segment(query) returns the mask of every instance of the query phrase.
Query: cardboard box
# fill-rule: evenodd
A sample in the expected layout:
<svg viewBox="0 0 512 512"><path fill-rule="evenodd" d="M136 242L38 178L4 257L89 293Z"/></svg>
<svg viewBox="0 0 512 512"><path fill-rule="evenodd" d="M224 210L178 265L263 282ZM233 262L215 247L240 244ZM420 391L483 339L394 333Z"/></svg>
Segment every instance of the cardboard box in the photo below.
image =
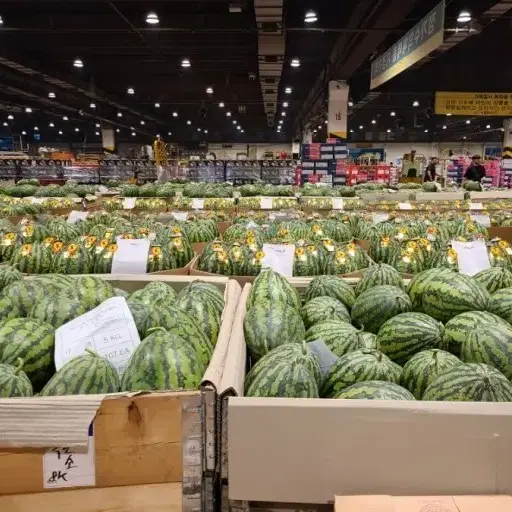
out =
<svg viewBox="0 0 512 512"><path fill-rule="evenodd" d="M335 496L335 512L510 512L512 508L512 497L503 495L487 496L388 496Z"/></svg>
<svg viewBox="0 0 512 512"><path fill-rule="evenodd" d="M488 228L488 232L491 239L494 238L500 238L510 243L512 243L512 227L490 227L492 228Z"/></svg>
<svg viewBox="0 0 512 512"><path fill-rule="evenodd" d="M224 291L225 303L217 344L199 390L173 392L123 393L108 395L94 395L0 399L0 499L7 494L46 492L43 476L43 454L53 447L67 446L79 451L87 450L89 424L93 423L95 447L96 488L148 484L179 484L183 500L182 507L187 510L212 509L213 482L216 474L216 456L217 390L220 385L234 317L241 291L238 283L223 277L203 279ZM104 275L103 279L110 281L113 286L132 292L153 281L167 282L179 290L198 278L183 276ZM9 510L0 505L0 510Z"/></svg>
<svg viewBox="0 0 512 512"><path fill-rule="evenodd" d="M512 492L512 403L485 403L264 398L243 398L247 355L243 330L243 321L250 286L243 289L237 309L219 393L221 401L221 433L220 450L221 476L230 500L287 504L329 504L335 495L360 494L381 494L412 495L507 494ZM296 283L299 292L304 283Z"/></svg>

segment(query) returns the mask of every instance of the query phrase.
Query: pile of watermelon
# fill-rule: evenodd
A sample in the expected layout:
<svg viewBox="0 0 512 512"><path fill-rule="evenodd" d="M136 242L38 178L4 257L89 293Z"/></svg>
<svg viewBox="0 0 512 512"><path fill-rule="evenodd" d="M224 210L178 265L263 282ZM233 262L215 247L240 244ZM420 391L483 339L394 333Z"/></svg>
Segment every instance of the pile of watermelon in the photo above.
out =
<svg viewBox="0 0 512 512"><path fill-rule="evenodd" d="M131 294L112 287L109 282L94 276L71 277L62 275L40 276L26 280L14 269L7 267L0 269L0 397L41 395L98 394L122 391L139 391L197 389L211 358L219 333L224 302L223 293L214 285L200 281L193 281L178 293L168 283L154 281ZM125 297L142 341L132 354L123 373L119 375L110 363L92 350L72 359L57 372L54 364L55 330L62 325L97 307L106 300L116 296Z"/></svg>
<svg viewBox="0 0 512 512"><path fill-rule="evenodd" d="M419 274L406 286L397 270L386 264L378 264L367 269L362 278L354 288L337 276L320 276L312 280L301 298L288 281L269 269L264 269L255 280L250 292L244 324L245 338L252 366L244 381L246 396L312 398L458 401L512 401L512 271L499 267L488 269L472 278L445 268L428 270Z"/></svg>

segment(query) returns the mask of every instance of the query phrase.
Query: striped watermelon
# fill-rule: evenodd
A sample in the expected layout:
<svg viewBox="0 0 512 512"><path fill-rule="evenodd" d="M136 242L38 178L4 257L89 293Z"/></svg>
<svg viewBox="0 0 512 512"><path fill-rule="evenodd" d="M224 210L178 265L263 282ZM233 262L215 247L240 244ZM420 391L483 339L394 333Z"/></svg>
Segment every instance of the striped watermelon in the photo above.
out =
<svg viewBox="0 0 512 512"><path fill-rule="evenodd" d="M305 342L282 345L270 351L258 361L247 375L245 382L245 396L261 397L318 398L318 383L320 376L320 369L316 358L309 350Z"/></svg>
<svg viewBox="0 0 512 512"><path fill-rule="evenodd" d="M351 319L349 311L343 303L331 297L325 296L323 297L316 297L305 304L301 310L301 315L306 329L308 329L315 324L327 320L338 320L350 323Z"/></svg>
<svg viewBox="0 0 512 512"><path fill-rule="evenodd" d="M426 389L441 373L461 363L459 359L451 353L437 349L430 349L418 353L411 357L403 368L402 380L401 384L410 391L414 395L416 399L421 400Z"/></svg>
<svg viewBox="0 0 512 512"><path fill-rule="evenodd" d="M74 296L70 293L54 295L46 296L35 304L29 312L28 316L37 320L42 323L51 324L55 329L85 313L90 310L78 297Z"/></svg>
<svg viewBox="0 0 512 512"><path fill-rule="evenodd" d="M398 315L386 321L381 327L378 332L377 339L377 343L381 351L385 354L393 361L403 366L411 357L417 353L428 349L439 348L442 344L444 329L442 324L425 314L412 312L407 312Z"/></svg>
<svg viewBox="0 0 512 512"><path fill-rule="evenodd" d="M369 349L361 349L349 353L339 358L335 364L331 367L322 384L321 391L322 397L331 398L338 396L341 391L358 382L369 381L387 381L399 384L402 372L402 368L398 365L394 363L386 356L377 350Z"/></svg>
<svg viewBox="0 0 512 512"><path fill-rule="evenodd" d="M410 282L407 291L410 297L414 311L419 312L423 312L422 297L425 286L431 281L436 279L440 274L453 275L452 271L448 269L436 269L427 270L413 277Z"/></svg>
<svg viewBox="0 0 512 512"><path fill-rule="evenodd" d="M147 273L161 272L166 270L175 269L178 267L178 263L174 257L173 253L166 248L161 246L151 242L151 244L148 255L146 269Z"/></svg>
<svg viewBox="0 0 512 512"><path fill-rule="evenodd" d="M24 362L20 357L15 367L9 364L0 364L0 398L15 397L25 397L33 395L32 385L29 378L27 376L22 370Z"/></svg>
<svg viewBox="0 0 512 512"><path fill-rule="evenodd" d="M89 309L93 309L108 299L116 296L115 290L110 283L98 277L87 275L85 276L81 276L76 278L73 284L73 288L84 305Z"/></svg>
<svg viewBox="0 0 512 512"><path fill-rule="evenodd" d="M343 321L331 320L316 323L307 331L305 337L306 341L310 342L318 340L322 340L325 344L336 356L340 357L348 353L362 348L366 348L368 341L365 337L366 333L359 331L351 325Z"/></svg>
<svg viewBox="0 0 512 512"><path fill-rule="evenodd" d="M205 367L198 357L194 348L187 342L174 334L158 330L145 338L133 353L124 371L121 382L121 391L130 391L173 390L186 389L197 389L200 385L204 373Z"/></svg>
<svg viewBox="0 0 512 512"><path fill-rule="evenodd" d="M21 272L27 274L42 274L51 272L52 262L52 254L50 249L40 242L34 242L25 244L14 250L11 260L11 265Z"/></svg>
<svg viewBox="0 0 512 512"><path fill-rule="evenodd" d="M147 284L141 289L134 291L129 298L129 302L141 302L155 307L161 305L172 304L176 298L177 294L171 286L164 282L155 281Z"/></svg>
<svg viewBox="0 0 512 512"><path fill-rule="evenodd" d="M55 341L54 328L50 325L35 320L23 318L17 318L4 321L0 326L0 363L15 365L20 357L24 362L23 369L31 381L36 393L43 387L54 372L54 345Z"/></svg>
<svg viewBox="0 0 512 512"><path fill-rule="evenodd" d="M70 360L50 379L41 392L41 396L49 396L95 394L114 393L119 391L119 378L116 370L108 361L88 348L85 353Z"/></svg>
<svg viewBox="0 0 512 512"><path fill-rule="evenodd" d="M505 320L509 323L512 321L512 287L507 288L503 288L499 290L492 294L488 309L492 313Z"/></svg>
<svg viewBox="0 0 512 512"><path fill-rule="evenodd" d="M355 325L369 332L376 334L384 323L389 319L401 313L411 311L412 307L409 297L401 288L395 286L385 285L381 285L369 289L358 296L351 312L352 320Z"/></svg>
<svg viewBox="0 0 512 512"><path fill-rule="evenodd" d="M352 385L340 392L335 398L340 399L394 400L414 400L414 396L409 391L393 382L381 381L363 381Z"/></svg>
<svg viewBox="0 0 512 512"><path fill-rule="evenodd" d="M469 363L484 363L495 367L509 379L512 379L512 327L508 327L500 324L496 324L492 326L483 324L470 331L467 337L462 343L461 356L462 361Z"/></svg>
<svg viewBox="0 0 512 512"><path fill-rule="evenodd" d="M126 301L132 315L140 337L142 340L146 335L146 328L147 320L152 309L150 305L139 302L131 301Z"/></svg>
<svg viewBox="0 0 512 512"><path fill-rule="evenodd" d="M317 277L310 282L307 287L304 295L304 299L306 303L315 297L328 296L338 300L344 304L349 310L353 307L356 298L354 288L347 283L341 278L337 276L323 275Z"/></svg>
<svg viewBox="0 0 512 512"><path fill-rule="evenodd" d="M488 312L482 311L470 311L457 315L446 323L444 332L442 345L443 349L448 351L459 357L461 353L461 345L471 332L481 325L491 325L501 324L505 326L510 327L508 323L500 317Z"/></svg>
<svg viewBox="0 0 512 512"><path fill-rule="evenodd" d="M129 292L119 288L114 288L114 290L116 294L116 296L125 298L126 300L128 299L130 295Z"/></svg>
<svg viewBox="0 0 512 512"><path fill-rule="evenodd" d="M359 295L368 289L382 285L389 285L396 286L403 289L403 280L399 273L392 267L384 263L379 263L379 264L371 266L365 271L361 279L356 286L355 291L356 295Z"/></svg>
<svg viewBox="0 0 512 512"><path fill-rule="evenodd" d="M21 312L20 316L28 315L28 313L37 302L46 296L58 292L59 288L57 283L48 283L39 278L27 279L13 282L2 290L0 298L9 300L13 309L15 308Z"/></svg>
<svg viewBox="0 0 512 512"><path fill-rule="evenodd" d="M422 300L422 307L425 313L440 321L445 322L459 314L468 311L483 311L487 309L490 301L490 296L485 287L470 277L466 275L454 273L448 274L443 273L428 282L423 289Z"/></svg>
<svg viewBox="0 0 512 512"><path fill-rule="evenodd" d="M385 263L389 264L399 247L399 244L388 236L382 236L382 237L372 240L369 255L375 262L381 263Z"/></svg>
<svg viewBox="0 0 512 512"><path fill-rule="evenodd" d="M281 304L265 300L261 300L249 309L244 318L244 330L245 340L250 351L256 361L278 346L288 343L299 343L303 341L305 336L305 329L303 321L298 311L286 304Z"/></svg>
<svg viewBox="0 0 512 512"><path fill-rule="evenodd" d="M59 251L53 256L51 268L52 272L77 275L91 273L94 269L94 260L89 250L83 246L75 243L71 243Z"/></svg>
<svg viewBox="0 0 512 512"><path fill-rule="evenodd" d="M263 300L267 300L276 304L287 304L299 311L301 303L299 295L295 288L281 275L269 268L264 268L255 279L251 288L247 304L247 309L250 309L255 304Z"/></svg>
<svg viewBox="0 0 512 512"><path fill-rule="evenodd" d="M23 279L23 274L13 267L7 265L0 268L0 290L3 290L7 286L12 283L19 280Z"/></svg>
<svg viewBox="0 0 512 512"><path fill-rule="evenodd" d="M425 261L421 253L417 250L410 252L406 249L399 248L393 255L390 261L390 265L394 267L398 272L408 274L417 274L423 272L425 265Z"/></svg>
<svg viewBox="0 0 512 512"><path fill-rule="evenodd" d="M508 379L500 372L491 366L480 363L466 363L457 365L440 374L427 388L423 396L423 400L440 401L463 401L486 402L508 402L512 401L512 385Z"/></svg>
<svg viewBox="0 0 512 512"><path fill-rule="evenodd" d="M502 267L492 267L480 272L474 276L474 279L484 286L490 294L492 294L501 289L512 287L512 272Z"/></svg>
<svg viewBox="0 0 512 512"><path fill-rule="evenodd" d="M224 296L222 291L215 285L199 280L197 280L190 283L179 292L177 299L182 300L187 300L192 297L199 300L204 300L210 304L220 314L222 314L224 306Z"/></svg>

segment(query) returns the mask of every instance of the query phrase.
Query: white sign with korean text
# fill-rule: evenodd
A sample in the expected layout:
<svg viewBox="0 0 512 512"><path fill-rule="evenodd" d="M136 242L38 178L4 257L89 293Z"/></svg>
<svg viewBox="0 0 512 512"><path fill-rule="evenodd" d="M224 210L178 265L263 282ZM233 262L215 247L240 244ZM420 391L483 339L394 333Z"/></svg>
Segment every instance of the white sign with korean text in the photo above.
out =
<svg viewBox="0 0 512 512"><path fill-rule="evenodd" d="M452 241L452 247L457 252L459 272L472 276L482 271L487 269L491 266L485 241L476 240L478 241L466 242Z"/></svg>
<svg viewBox="0 0 512 512"><path fill-rule="evenodd" d="M85 221L88 215L88 212L84 211L71 211L68 217L67 222L73 224L78 222Z"/></svg>
<svg viewBox="0 0 512 512"><path fill-rule="evenodd" d="M125 197L123 200L123 209L134 209L136 205L136 199L138 198L132 197Z"/></svg>
<svg viewBox="0 0 512 512"><path fill-rule="evenodd" d="M261 209L272 209L273 207L273 198L271 197L261 197L260 200L260 205Z"/></svg>
<svg viewBox="0 0 512 512"><path fill-rule="evenodd" d="M295 249L295 245L273 244L263 244L263 251L265 255L262 261L262 266L272 268L272 269L285 277L293 277L293 268Z"/></svg>
<svg viewBox="0 0 512 512"><path fill-rule="evenodd" d="M117 249L113 256L111 274L143 274L147 273L147 264L150 245L150 241L148 238L140 239L125 239L117 238Z"/></svg>
<svg viewBox="0 0 512 512"><path fill-rule="evenodd" d="M472 214L470 216L473 221L478 223L484 226L485 227L491 227L491 223L490 216L488 215L482 215Z"/></svg>
<svg viewBox="0 0 512 512"><path fill-rule="evenodd" d="M194 198L192 200L192 209L204 209L204 205L205 201L204 199Z"/></svg>

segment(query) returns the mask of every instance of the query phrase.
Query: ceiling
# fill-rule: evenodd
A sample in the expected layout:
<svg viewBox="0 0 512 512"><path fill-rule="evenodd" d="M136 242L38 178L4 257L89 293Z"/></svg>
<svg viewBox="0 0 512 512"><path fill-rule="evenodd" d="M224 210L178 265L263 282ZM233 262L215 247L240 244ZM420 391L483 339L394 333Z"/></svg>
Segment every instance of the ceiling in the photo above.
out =
<svg viewBox="0 0 512 512"><path fill-rule="evenodd" d="M434 90L512 90L512 74L507 67L512 29L510 12L498 20L483 14L498 0L447 0L447 27L455 26L457 13L467 7L480 24L481 33L463 39L449 50L382 85L374 96L368 96L370 60L387 48L433 8L439 0L344 0L342 9L337 2L306 0L180 0L1 0L0 9L0 134L21 134L24 130L31 141L35 133L43 141L100 142L101 124L110 123L119 130L118 140L150 141L158 133L168 140L184 142L268 142L293 139L305 125L315 126L317 140L325 139L325 128L319 129L325 119L327 81L334 78L348 80L355 105L350 114L351 140L387 139L436 140L444 138L501 139L501 120L474 119L468 126L465 119L442 119L432 115ZM282 26L285 37L285 53L278 95L275 125L268 126L258 74L258 30L254 3L283 4ZM312 8L318 13L318 23L304 24L304 13ZM146 24L146 14L152 11L158 14L159 25ZM300 58L300 68L290 67L291 58ZM77 57L84 61L81 70L72 66ZM180 66L183 58L191 60L190 69ZM276 133L277 120L283 120L282 133ZM230 4L238 4L241 12L230 12ZM411 108L414 100L420 101L420 108ZM292 87L291 94L284 94L285 87ZM136 94L126 93L131 86Z"/></svg>

